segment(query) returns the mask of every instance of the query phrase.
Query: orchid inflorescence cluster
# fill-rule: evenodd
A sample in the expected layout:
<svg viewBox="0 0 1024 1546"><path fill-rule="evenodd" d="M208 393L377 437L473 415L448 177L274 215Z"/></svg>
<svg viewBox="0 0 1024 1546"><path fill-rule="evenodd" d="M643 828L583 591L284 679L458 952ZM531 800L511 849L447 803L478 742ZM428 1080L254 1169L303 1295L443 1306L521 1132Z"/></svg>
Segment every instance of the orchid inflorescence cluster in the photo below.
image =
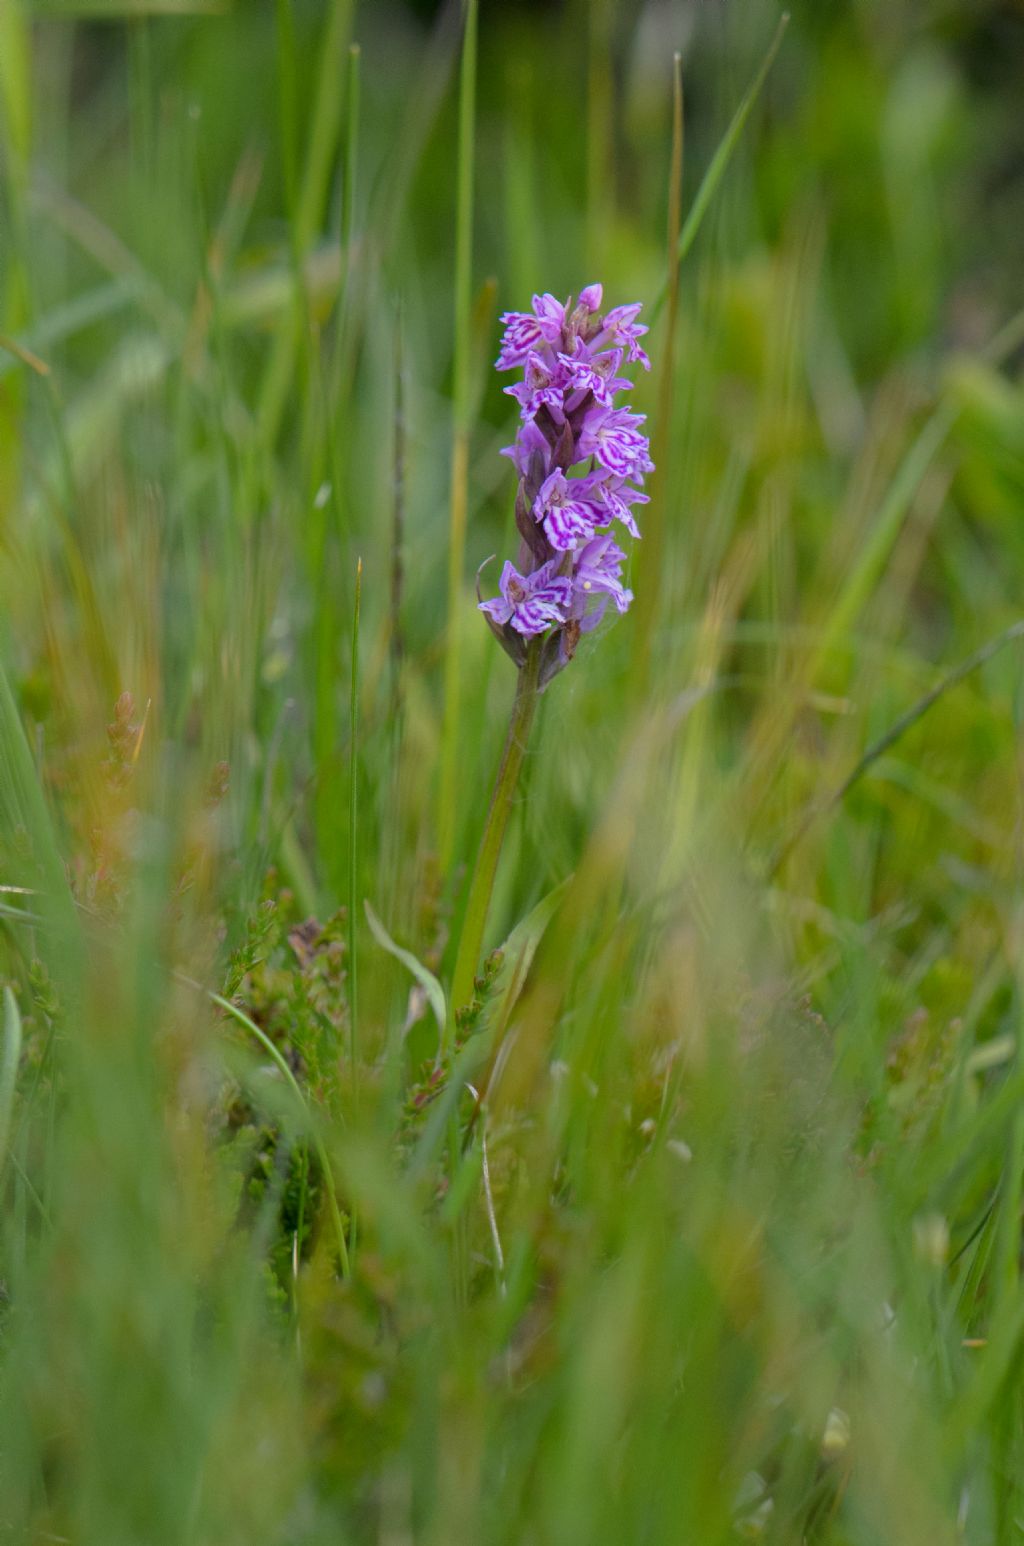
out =
<svg viewBox="0 0 1024 1546"><path fill-rule="evenodd" d="M514 514L522 540L517 567L506 561L499 583L500 596L479 604L498 640L519 666L525 663L528 640L545 634L539 673L542 686L573 658L580 636L598 626L610 600L621 614L633 599L621 580L626 556L612 534L618 522L633 538L640 537L632 507L648 501L641 484L652 468L643 417L615 403L616 396L633 384L619 373L625 361L651 364L638 341L649 330L637 321L641 304L623 305L601 314L602 286L586 286L576 307L549 294L534 296L532 313L504 313L505 329L496 369L523 368L523 379L504 390L518 401L522 416L514 445L505 449L520 475Z"/></svg>

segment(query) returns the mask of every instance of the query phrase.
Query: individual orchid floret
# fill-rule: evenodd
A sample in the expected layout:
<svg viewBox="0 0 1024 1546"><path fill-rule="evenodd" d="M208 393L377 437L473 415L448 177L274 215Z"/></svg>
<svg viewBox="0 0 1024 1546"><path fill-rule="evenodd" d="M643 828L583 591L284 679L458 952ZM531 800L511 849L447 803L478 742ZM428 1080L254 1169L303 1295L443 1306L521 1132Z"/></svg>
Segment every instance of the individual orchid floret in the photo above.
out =
<svg viewBox="0 0 1024 1546"><path fill-rule="evenodd" d="M558 561L552 560L528 575L520 574L510 562L506 562L499 583L500 597L480 604L480 608L499 626L509 625L526 638L545 632L551 625L565 622L572 595L572 585L570 579L557 575Z"/></svg>
<svg viewBox="0 0 1024 1546"><path fill-rule="evenodd" d="M504 388L506 394L514 397L519 404L524 419L533 418L542 406L547 406L556 418L563 416L563 393L565 372L557 367L553 370L536 351L531 351L526 360L523 381Z"/></svg>
<svg viewBox="0 0 1024 1546"><path fill-rule="evenodd" d="M633 384L628 378L619 377L615 374L621 365L623 356L622 351L618 350L595 356L581 349L576 355L561 353L558 358L560 370L559 374L564 383L576 392L591 392L598 403L611 407L616 392L631 389ZM511 393L515 389L505 388Z"/></svg>
<svg viewBox="0 0 1024 1546"><path fill-rule="evenodd" d="M542 484L533 507L534 518L542 524L546 540L558 552L572 551L590 539L598 528L607 523L608 513L598 491L600 487L593 478L568 479L560 468L556 468Z"/></svg>
<svg viewBox="0 0 1024 1546"><path fill-rule="evenodd" d="M616 522L635 539L641 536L632 510L649 499L640 486L652 468L643 417L617 405L618 396L633 385L621 372L625 361L650 364L638 341L648 330L638 322L640 304L622 305L602 314L603 286L593 283L563 303L550 293L534 296L531 313L506 312L498 369L522 369L522 379L505 389L519 404L521 420L513 445L505 449L520 475L514 512L521 543L517 568L507 562L500 580L500 597L479 604L501 645L521 669L529 656L528 642L542 635L538 681L541 688L573 658L580 636L598 626L610 600L621 614L633 599L622 578L626 555L610 535Z"/></svg>
<svg viewBox="0 0 1024 1546"><path fill-rule="evenodd" d="M649 495L622 479L612 477L606 479L601 488L604 505L610 515L622 524L634 539L639 539L641 534L632 513L632 506L642 503L649 503Z"/></svg>
<svg viewBox="0 0 1024 1546"><path fill-rule="evenodd" d="M506 327L496 365L497 369L510 369L525 363L531 354L543 345L544 339L538 320L529 314L517 313L504 313L501 319Z"/></svg>
<svg viewBox="0 0 1024 1546"><path fill-rule="evenodd" d="M588 611L590 602L596 599L601 615L609 597L621 615L627 611L633 600L632 592L623 585L621 577L626 555L609 533L592 538L579 552L573 574L570 615L581 619Z"/></svg>
<svg viewBox="0 0 1024 1546"><path fill-rule="evenodd" d="M543 350L546 345L555 347L560 345L568 307L551 294L533 296L533 313L504 313L501 319L506 328L496 368L507 369L524 364L532 352Z"/></svg>
<svg viewBox="0 0 1024 1546"><path fill-rule="evenodd" d="M572 595L567 621L555 637L557 641L552 651L553 659L552 674L566 666L573 658L581 636L595 630L603 620L610 599L620 614L627 611L633 600L633 593L623 585L621 575L626 556L607 532L591 540L578 553L573 574Z"/></svg>
<svg viewBox="0 0 1024 1546"><path fill-rule="evenodd" d="M596 404L584 420L579 440L579 450L582 457L594 456L600 464L616 477L636 479L653 470L653 465L649 459L649 442L640 429L645 416L632 414L629 410L609 408Z"/></svg>
<svg viewBox="0 0 1024 1546"><path fill-rule="evenodd" d="M650 360L637 341L649 331L646 326L635 322L642 306L638 303L614 308L606 314L603 320L603 330L597 341L597 347L613 346L623 348L629 361L641 363L645 369L650 369Z"/></svg>

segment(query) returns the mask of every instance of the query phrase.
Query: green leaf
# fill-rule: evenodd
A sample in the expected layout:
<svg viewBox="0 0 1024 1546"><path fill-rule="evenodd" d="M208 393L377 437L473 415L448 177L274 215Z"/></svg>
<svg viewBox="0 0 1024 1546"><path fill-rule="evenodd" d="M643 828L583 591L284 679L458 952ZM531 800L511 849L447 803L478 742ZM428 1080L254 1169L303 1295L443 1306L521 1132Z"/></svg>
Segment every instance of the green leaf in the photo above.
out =
<svg viewBox="0 0 1024 1546"><path fill-rule="evenodd" d="M424 989L442 1034L445 1028L447 1011L444 991L439 981L412 953L399 946L390 936L368 900L364 900L364 908L368 924L379 945L396 959L402 963Z"/></svg>
<svg viewBox="0 0 1024 1546"><path fill-rule="evenodd" d="M21 1019L16 1000L10 988L6 987L3 994L3 1033L0 1048L0 1171L1 1175L8 1150L16 1082L22 1046L22 1032Z"/></svg>
<svg viewBox="0 0 1024 1546"><path fill-rule="evenodd" d="M502 960L483 1007L477 1035L472 1035L452 1062L446 1089L434 1105L418 1144L410 1169L411 1174L422 1175L436 1162L460 1094L468 1080L477 1078L480 1065L500 1042L524 987L531 966L543 936L573 879L570 875L542 899L512 931L501 948Z"/></svg>
<svg viewBox="0 0 1024 1546"><path fill-rule="evenodd" d="M493 983L484 1012L483 1023L492 1033L500 1037L504 1032L516 1003L520 996L539 945L573 878L569 876L544 897L512 931L502 947L502 961Z"/></svg>

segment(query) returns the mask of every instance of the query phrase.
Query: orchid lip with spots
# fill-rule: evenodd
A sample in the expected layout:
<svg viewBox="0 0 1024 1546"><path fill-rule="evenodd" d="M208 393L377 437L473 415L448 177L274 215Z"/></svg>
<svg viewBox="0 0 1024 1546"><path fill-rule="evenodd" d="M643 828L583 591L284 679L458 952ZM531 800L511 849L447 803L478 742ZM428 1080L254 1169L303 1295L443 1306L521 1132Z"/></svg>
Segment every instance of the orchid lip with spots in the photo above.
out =
<svg viewBox="0 0 1024 1546"><path fill-rule="evenodd" d="M478 604L496 636L519 667L524 664L528 640L544 636L540 681L542 687L571 660L580 636L598 626L610 601L623 614L633 599L622 580L627 555L611 535L616 523L635 539L641 536L632 509L649 501L642 484L653 468L643 418L615 401L633 383L621 373L626 362L651 367L639 340L649 330L639 322L640 303L621 305L602 313L603 286L593 283L582 290L577 305L548 294L534 296L530 313L506 312L497 370L522 369L522 379L504 390L519 404L521 422L513 445L504 449L519 473L515 518L522 539L517 568L506 562L499 583L500 596Z"/></svg>

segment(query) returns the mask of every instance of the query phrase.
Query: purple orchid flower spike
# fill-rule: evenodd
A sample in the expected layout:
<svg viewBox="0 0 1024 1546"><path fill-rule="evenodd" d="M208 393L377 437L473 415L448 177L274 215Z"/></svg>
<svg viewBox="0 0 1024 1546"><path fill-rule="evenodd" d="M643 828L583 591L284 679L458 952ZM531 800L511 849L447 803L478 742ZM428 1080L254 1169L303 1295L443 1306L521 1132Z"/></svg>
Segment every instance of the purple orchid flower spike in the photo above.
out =
<svg viewBox="0 0 1024 1546"><path fill-rule="evenodd" d="M652 467L643 419L616 402L633 383L621 373L625 361L650 367L639 341L649 330L638 322L640 303L619 306L602 313L603 286L591 283L564 303L550 293L534 296L530 312L506 312L497 369L521 369L523 378L505 389L519 404L521 422L513 445L504 449L519 473L515 518L522 541L517 568L506 562L499 584L500 596L479 605L500 642L521 669L529 641L540 638L540 688L572 659L580 636L597 627L611 601L619 613L627 611L633 596L621 581L626 555L610 535L615 522L633 538L641 536L632 510L649 499L641 487Z"/></svg>
<svg viewBox="0 0 1024 1546"><path fill-rule="evenodd" d="M485 601L478 592L479 607L499 643L519 669L509 726L468 891L452 978L451 1001L456 1010L471 998L502 843L540 693L574 658L581 636L596 629L611 606L620 614L628 610L633 596L622 580L627 556L612 536L612 528L640 537L632 509L648 500L641 484L652 469L643 418L618 405L619 395L632 385L622 373L624 361L650 365L638 341L648 330L638 322L639 303L602 312L603 286L591 283L583 288L576 304L547 293L534 296L531 312L506 312L497 369L522 371L522 378L506 389L519 405L520 422L513 445L504 449L518 472L514 519L521 541L516 563L504 563L497 597Z"/></svg>

